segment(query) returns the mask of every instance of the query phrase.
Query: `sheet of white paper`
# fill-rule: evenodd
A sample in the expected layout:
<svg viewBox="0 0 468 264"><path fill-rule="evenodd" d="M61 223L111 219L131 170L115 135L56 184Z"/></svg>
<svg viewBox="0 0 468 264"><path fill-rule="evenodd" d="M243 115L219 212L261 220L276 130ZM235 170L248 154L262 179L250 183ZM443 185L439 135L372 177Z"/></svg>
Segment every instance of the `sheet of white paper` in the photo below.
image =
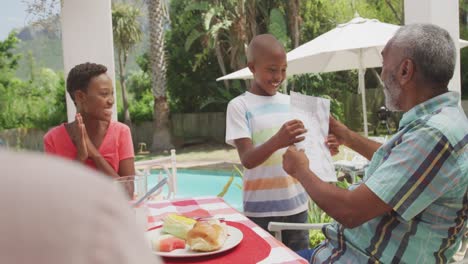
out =
<svg viewBox="0 0 468 264"><path fill-rule="evenodd" d="M307 131L305 135L305 140L296 144L297 149L304 149L305 153L309 160L310 169L320 178L325 181L332 182L337 181L332 158L325 141L328 134L330 105L330 101L327 99L305 95L291 91L290 96L291 114L293 119L298 119L302 121Z"/></svg>

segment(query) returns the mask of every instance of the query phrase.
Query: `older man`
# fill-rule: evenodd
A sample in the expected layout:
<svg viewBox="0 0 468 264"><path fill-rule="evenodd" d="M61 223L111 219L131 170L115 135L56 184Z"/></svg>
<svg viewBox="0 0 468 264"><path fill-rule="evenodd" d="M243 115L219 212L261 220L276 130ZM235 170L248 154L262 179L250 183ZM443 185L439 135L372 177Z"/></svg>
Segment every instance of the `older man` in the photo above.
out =
<svg viewBox="0 0 468 264"><path fill-rule="evenodd" d="M362 182L344 190L323 182L310 170L304 153L292 147L284 154L283 168L301 182L313 200L336 221L322 229L327 239L316 248L309 259L315 263L445 263L451 259L460 244L466 225L468 206L467 188L468 184L468 121L459 105L459 94L448 91L447 84L453 75L456 55L454 43L447 31L437 26L425 24L415 24L401 27L382 51L383 61L382 76L387 108L404 112L398 131L385 145L381 145L357 134L335 120L330 119L330 131L337 136L339 142L357 151L371 161Z"/></svg>

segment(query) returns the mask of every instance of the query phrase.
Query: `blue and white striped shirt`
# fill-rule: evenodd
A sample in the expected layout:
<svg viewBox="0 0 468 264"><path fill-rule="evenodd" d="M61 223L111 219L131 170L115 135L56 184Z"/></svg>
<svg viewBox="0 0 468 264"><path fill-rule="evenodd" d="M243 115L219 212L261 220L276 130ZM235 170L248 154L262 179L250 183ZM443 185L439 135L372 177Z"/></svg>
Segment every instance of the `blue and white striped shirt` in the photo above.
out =
<svg viewBox="0 0 468 264"><path fill-rule="evenodd" d="M391 212L373 219L353 229L348 229L337 223L324 227L324 233L327 238L316 250L312 258L311 263L447 263L456 252L466 228L468 209L468 120L459 105L459 95L454 92L447 92L418 105L405 113L400 123L399 132L374 154L362 183L375 193L379 198L393 208Z"/></svg>

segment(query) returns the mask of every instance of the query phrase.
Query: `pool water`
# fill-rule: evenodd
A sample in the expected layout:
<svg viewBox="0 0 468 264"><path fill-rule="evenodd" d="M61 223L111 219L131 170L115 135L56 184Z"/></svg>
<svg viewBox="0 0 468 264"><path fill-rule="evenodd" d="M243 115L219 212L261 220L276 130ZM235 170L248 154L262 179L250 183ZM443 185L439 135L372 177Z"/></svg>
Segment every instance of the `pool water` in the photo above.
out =
<svg viewBox="0 0 468 264"><path fill-rule="evenodd" d="M177 189L176 198L187 198L199 196L217 196L222 191L224 186L229 180L232 174L231 172L225 171L194 170L179 169L177 171ZM240 211L243 211L242 206L242 191L238 186L242 186L242 179L236 176L223 198L229 205ZM154 186L157 181L157 177L149 177L148 182L148 189ZM152 176L159 175L159 171L152 171ZM164 192L168 193L166 185Z"/></svg>

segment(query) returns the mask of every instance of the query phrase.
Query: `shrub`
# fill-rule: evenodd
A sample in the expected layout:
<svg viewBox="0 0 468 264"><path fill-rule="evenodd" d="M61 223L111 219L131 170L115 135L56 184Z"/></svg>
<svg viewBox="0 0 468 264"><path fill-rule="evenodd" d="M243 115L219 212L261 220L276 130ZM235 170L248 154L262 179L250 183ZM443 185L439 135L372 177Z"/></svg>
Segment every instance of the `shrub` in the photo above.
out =
<svg viewBox="0 0 468 264"><path fill-rule="evenodd" d="M325 237L322 231L320 230L310 230L309 233L310 248L314 248L320 244L324 239L325 241Z"/></svg>

